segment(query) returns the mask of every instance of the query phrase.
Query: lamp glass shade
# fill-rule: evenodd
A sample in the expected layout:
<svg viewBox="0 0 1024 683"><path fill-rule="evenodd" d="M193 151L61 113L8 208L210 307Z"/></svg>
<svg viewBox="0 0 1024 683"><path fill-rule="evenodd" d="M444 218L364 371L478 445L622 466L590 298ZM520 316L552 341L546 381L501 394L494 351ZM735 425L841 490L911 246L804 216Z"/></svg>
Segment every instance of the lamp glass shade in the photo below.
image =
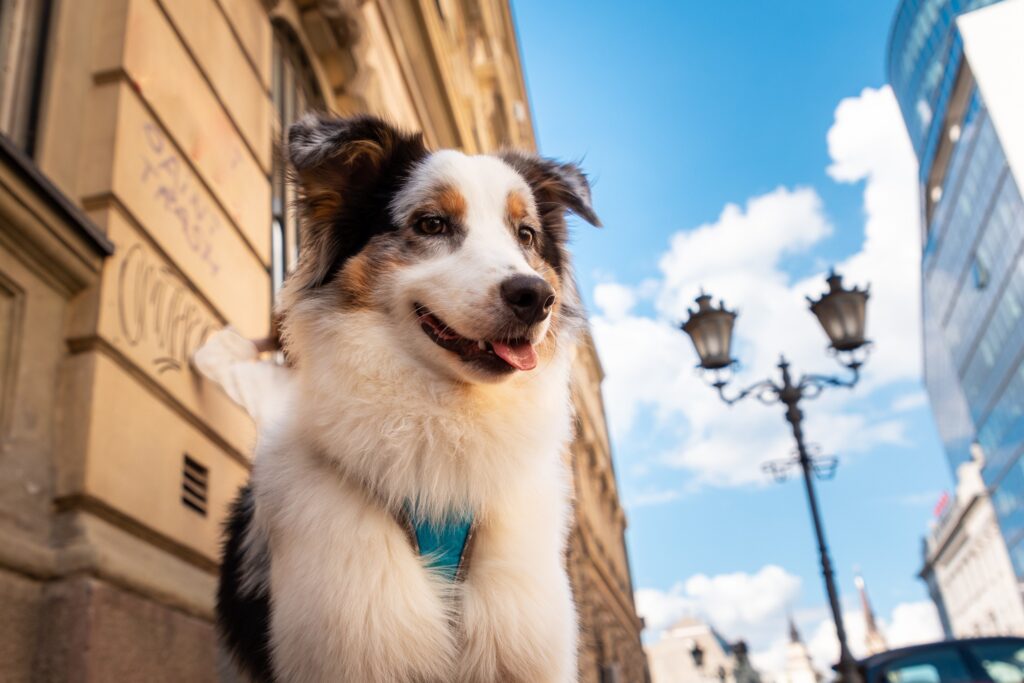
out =
<svg viewBox="0 0 1024 683"><path fill-rule="evenodd" d="M736 313L726 310L723 305L715 309L711 304L711 296L702 293L696 300L699 308L695 311L691 310L689 319L682 325L682 329L690 336L700 360L700 367L709 370L725 368L734 362L731 356L731 338Z"/></svg>
<svg viewBox="0 0 1024 683"><path fill-rule="evenodd" d="M835 350L843 352L856 350L865 344L866 303L870 292L858 288L848 289L843 288L841 276L834 273L828 277L829 291L816 301L809 299L811 310L817 318Z"/></svg>
<svg viewBox="0 0 1024 683"><path fill-rule="evenodd" d="M702 668L704 659L704 651L696 641L691 648L690 653L694 663L697 668Z"/></svg>

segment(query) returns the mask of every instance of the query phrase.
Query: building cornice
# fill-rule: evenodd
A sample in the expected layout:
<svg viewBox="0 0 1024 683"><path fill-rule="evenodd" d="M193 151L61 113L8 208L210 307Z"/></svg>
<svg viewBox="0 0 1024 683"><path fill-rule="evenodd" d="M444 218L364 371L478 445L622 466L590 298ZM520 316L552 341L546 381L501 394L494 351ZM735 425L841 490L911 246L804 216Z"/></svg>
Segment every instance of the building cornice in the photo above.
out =
<svg viewBox="0 0 1024 683"><path fill-rule="evenodd" d="M114 245L99 228L50 181L42 173L31 159L14 145L6 136L0 133L0 164L12 171L16 178L38 197L79 236L97 256L106 257L114 254Z"/></svg>
<svg viewBox="0 0 1024 683"><path fill-rule="evenodd" d="M965 506L954 510L955 519L952 523L948 521L939 528L934 536L935 542L930 544L931 539L926 539L925 563L918 575L923 578L944 554L954 538L956 538L968 515L976 506L982 498L981 494L973 496Z"/></svg>

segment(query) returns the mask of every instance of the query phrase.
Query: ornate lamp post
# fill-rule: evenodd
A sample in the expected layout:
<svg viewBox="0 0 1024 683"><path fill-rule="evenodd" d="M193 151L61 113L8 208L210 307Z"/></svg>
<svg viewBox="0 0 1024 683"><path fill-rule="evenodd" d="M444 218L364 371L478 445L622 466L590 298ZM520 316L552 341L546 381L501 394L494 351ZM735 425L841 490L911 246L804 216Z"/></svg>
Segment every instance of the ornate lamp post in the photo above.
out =
<svg viewBox="0 0 1024 683"><path fill-rule="evenodd" d="M837 459L813 455L804 441L799 401L816 397L827 387L852 387L859 381L859 371L864 361L862 350L866 348L865 329L866 303L870 293L866 290L843 288L841 277L832 271L827 279L829 291L816 300L808 299L811 309L829 338L832 351L851 374L845 378L812 374L803 375L794 383L790 373L790 365L783 356L779 360L780 381L769 379L758 382L729 397L725 392L730 378L726 373L735 362L730 355L732 330L736 315L721 303L715 309L709 295L703 292L696 298L697 310L689 310L689 318L681 327L690 337L700 359L699 368L713 373L712 385L726 404L731 405L752 395L765 404L782 403L796 443L796 456L791 459L767 463L764 469L781 482L791 468L798 466L802 472L819 552L823 576L840 646L840 658L837 668L844 683L862 683L855 660L849 650L833 571L820 515L813 477L829 478L835 470Z"/></svg>
<svg viewBox="0 0 1024 683"><path fill-rule="evenodd" d="M695 640L690 651L691 656L695 665L698 669L702 669L704 660L704 651Z"/></svg>

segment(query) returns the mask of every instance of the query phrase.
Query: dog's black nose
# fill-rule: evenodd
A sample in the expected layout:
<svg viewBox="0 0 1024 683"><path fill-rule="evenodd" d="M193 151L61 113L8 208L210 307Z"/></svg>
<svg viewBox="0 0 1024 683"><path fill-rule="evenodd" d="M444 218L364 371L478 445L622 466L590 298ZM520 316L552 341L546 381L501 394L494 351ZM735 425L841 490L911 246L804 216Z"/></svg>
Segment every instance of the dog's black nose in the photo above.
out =
<svg viewBox="0 0 1024 683"><path fill-rule="evenodd" d="M531 325L543 320L548 316L555 301L555 293L551 286L543 279L537 276L519 274L511 277L502 282L500 289L502 298L513 312L517 319L526 324Z"/></svg>

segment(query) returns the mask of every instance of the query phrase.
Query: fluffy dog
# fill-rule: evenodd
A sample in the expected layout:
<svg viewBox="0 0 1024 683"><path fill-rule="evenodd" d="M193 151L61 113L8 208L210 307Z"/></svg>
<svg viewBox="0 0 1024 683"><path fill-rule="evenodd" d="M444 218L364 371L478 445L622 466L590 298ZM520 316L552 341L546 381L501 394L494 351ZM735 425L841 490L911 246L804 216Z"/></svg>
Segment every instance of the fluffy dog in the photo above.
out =
<svg viewBox="0 0 1024 683"><path fill-rule="evenodd" d="M563 558L571 512L569 474L563 457L572 434L569 370L582 317L570 270L565 215L570 211L597 226L587 181L578 167L516 152L471 157L452 150L429 152L418 135L408 135L373 117L346 119L309 116L290 129L288 152L294 173L302 222L302 251L296 268L283 287L279 309L284 349L294 366L288 381L280 383L280 410L262 423L251 480L235 503L227 528L217 612L221 637L250 676L259 681L444 682L565 683L576 680L576 616Z"/></svg>

